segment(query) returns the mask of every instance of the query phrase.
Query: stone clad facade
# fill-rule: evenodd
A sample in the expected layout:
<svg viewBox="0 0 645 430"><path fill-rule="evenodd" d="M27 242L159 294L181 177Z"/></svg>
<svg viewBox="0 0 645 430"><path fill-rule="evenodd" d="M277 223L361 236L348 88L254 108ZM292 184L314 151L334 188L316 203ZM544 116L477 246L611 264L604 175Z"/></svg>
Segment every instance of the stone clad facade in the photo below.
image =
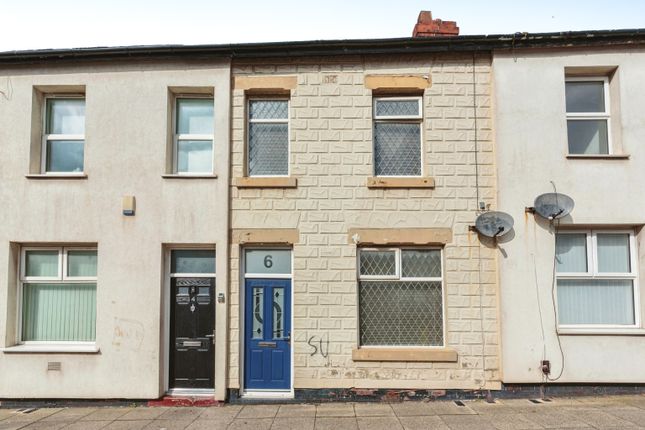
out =
<svg viewBox="0 0 645 430"><path fill-rule="evenodd" d="M427 55L413 56L377 56L314 57L252 61L237 60L233 65L232 120L231 250L229 388L242 389L242 339L241 255L245 245L274 244L293 246L293 364L295 389L336 388L497 389L501 386L499 349L498 292L495 249L482 245L475 233L468 231L478 213L479 201L496 208L496 185L491 107L491 60L488 55ZM445 349L456 353L456 361L389 361L362 361L356 357L358 342L357 244L352 241L352 232L364 229L382 229L394 238L382 244L405 245L408 241L398 238L407 229L435 230L448 229L449 238L443 247L445 338ZM375 95L404 95L423 94L422 146L423 176L426 184L434 181L434 186L367 186L373 174L372 106ZM246 178L247 100L257 95L289 98L290 176L275 181ZM411 89L395 83L399 76L426 81L426 89ZM254 231L258 240L235 240ZM277 239L281 230L293 239Z"/></svg>

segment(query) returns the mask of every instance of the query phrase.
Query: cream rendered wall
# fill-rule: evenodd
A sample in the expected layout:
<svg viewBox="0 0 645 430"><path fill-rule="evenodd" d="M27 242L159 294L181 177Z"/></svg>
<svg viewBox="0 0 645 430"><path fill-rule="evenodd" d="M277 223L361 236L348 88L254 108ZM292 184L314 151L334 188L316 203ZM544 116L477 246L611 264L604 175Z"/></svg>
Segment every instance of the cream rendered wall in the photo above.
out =
<svg viewBox="0 0 645 430"><path fill-rule="evenodd" d="M387 58L352 57L325 59L315 58L234 63L233 76L297 76L297 88L291 91L290 117L290 174L299 181L296 189L232 189L232 229L251 229L294 228L299 230L300 240L294 247L294 324L292 336L294 348L295 388L426 388L430 389L499 387L499 380L496 252L480 245L476 235L467 232L476 215L472 56L439 56L405 57L391 56ZM348 229L353 228L402 228L407 227L450 227L454 240L445 247L445 280L447 328L446 345L458 350L458 363L353 362L351 354L357 343L357 312L356 246L348 244ZM372 175L372 93L364 85L365 74L430 74L433 84L425 93L423 104L424 173L436 179L436 190L401 189L373 190L366 187L367 178ZM481 199L495 207L495 178L491 114L490 58L478 58L476 68ZM240 245L231 244L231 309L230 388L241 388L240 281ZM246 141L245 94L243 90L233 90L232 178L242 177ZM313 342L329 340L328 357L315 353L307 341L313 338ZM479 279L482 285L485 347L482 340ZM482 371L482 353L486 358L486 372ZM481 275L478 257L481 252Z"/></svg>
<svg viewBox="0 0 645 430"><path fill-rule="evenodd" d="M96 341L100 354L21 354L0 352L0 398L155 398L164 393L166 376L164 351L166 339L163 320L166 306L164 299L165 277L163 244L209 244L218 246L217 292L226 292L228 265L226 255L228 244L227 224L230 67L228 62L210 61L184 62L110 62L68 65L56 64L0 68L0 87L11 90L0 96L0 226L0 347L15 345L16 288L10 243L98 242L97 328ZM85 168L88 179L28 179L33 89L34 85L86 85L86 123ZM169 86L215 87L215 167L216 179L165 179ZM217 397L223 399L225 390L226 326L226 304L217 304L218 344ZM125 194L136 197L136 217L126 217L121 214L121 199ZM48 361L61 361L62 371L47 371Z"/></svg>
<svg viewBox="0 0 645 430"><path fill-rule="evenodd" d="M532 215L524 214L524 207L533 205L534 198L540 194L553 191L550 180L556 184L558 191L571 196L575 201L575 207L570 217L562 221L562 228L568 224L587 225L599 224L628 225L645 225L645 200L642 189L645 178L645 117L642 112L645 95L645 50L616 48L606 51L562 51L495 53L493 61L493 73L495 84L495 107L499 208L515 218L515 237L501 245L506 256L500 259L501 313L504 383L541 382L542 376L538 368L543 355L552 362L552 377L556 377L561 369L561 360L555 332L553 304L551 297L554 239L545 223L539 224ZM565 114L564 67L617 66L618 91L612 94L612 103L620 103L620 116L613 121L622 131L622 146L629 159L619 160L567 159L567 136ZM565 358L565 370L559 382L645 383L645 370L639 357L645 356L645 329L629 331L630 335L560 335ZM645 259L641 243L639 254L639 271L643 273ZM544 341L541 332L539 298L544 328ZM639 303L642 322L643 305ZM637 242L643 242L641 233Z"/></svg>

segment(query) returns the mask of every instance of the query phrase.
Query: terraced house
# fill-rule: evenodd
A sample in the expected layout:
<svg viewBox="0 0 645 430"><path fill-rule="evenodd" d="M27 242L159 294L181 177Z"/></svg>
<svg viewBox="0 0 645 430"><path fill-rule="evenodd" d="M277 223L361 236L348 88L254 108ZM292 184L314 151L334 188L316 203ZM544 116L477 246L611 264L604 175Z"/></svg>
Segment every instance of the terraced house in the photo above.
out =
<svg viewBox="0 0 645 430"><path fill-rule="evenodd" d="M523 274L497 271L516 269L523 256L502 243L481 238L472 228L479 214L496 209L516 214L518 193L507 194L518 173L508 167L541 155L527 148L521 159L506 157L512 146L513 97L504 88L510 63L519 48L528 53L602 45L643 43L640 32L492 36L459 36L455 23L436 20L422 12L412 38L224 45L107 48L0 53L0 199L0 398L106 398L155 399L169 394L237 401L243 398L336 398L465 395L504 391L506 383L541 383L512 370L503 359L500 335L520 351L524 345L511 329L523 317L512 310L519 299L506 293ZM516 94L529 83L515 75ZM496 135L505 146L496 159ZM523 247L519 233L512 246Z"/></svg>

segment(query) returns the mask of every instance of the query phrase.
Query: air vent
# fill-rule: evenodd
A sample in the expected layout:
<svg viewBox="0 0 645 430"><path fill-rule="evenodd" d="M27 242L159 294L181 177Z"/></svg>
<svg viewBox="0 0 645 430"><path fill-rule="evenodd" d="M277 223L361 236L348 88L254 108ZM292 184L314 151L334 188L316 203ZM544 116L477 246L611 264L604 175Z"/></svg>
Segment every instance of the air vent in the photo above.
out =
<svg viewBox="0 0 645 430"><path fill-rule="evenodd" d="M47 371L61 371L61 362L48 362L47 365Z"/></svg>

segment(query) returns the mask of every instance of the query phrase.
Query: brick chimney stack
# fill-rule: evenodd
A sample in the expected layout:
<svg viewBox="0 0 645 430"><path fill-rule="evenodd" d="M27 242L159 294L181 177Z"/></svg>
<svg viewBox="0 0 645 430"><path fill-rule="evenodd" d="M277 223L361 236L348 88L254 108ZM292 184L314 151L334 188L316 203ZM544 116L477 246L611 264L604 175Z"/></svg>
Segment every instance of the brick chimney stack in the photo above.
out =
<svg viewBox="0 0 645 430"><path fill-rule="evenodd" d="M459 36L459 28L457 26L455 21L443 21L439 19L433 20L431 11L422 11L419 13L418 20L413 31L413 37L440 37Z"/></svg>

